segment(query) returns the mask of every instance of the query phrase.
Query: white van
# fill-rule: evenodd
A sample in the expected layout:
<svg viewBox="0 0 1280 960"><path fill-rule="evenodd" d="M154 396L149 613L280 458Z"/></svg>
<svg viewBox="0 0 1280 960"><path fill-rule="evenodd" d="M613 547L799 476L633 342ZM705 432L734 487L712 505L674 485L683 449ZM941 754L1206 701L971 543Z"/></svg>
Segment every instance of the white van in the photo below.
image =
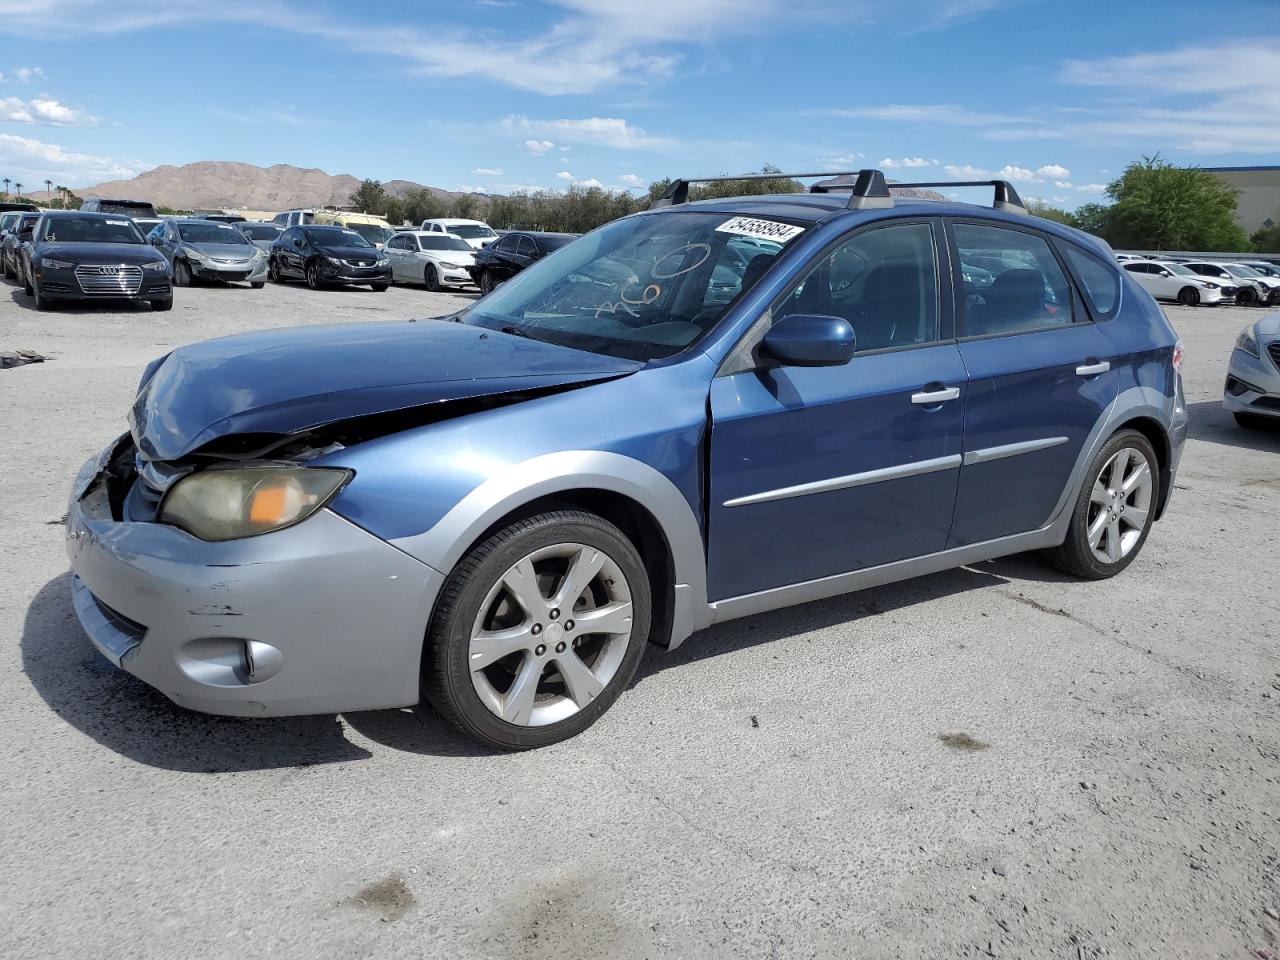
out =
<svg viewBox="0 0 1280 960"><path fill-rule="evenodd" d="M498 235L487 223L477 220L453 218L424 219L419 231L429 233L452 234L461 238L476 251L485 247L497 239Z"/></svg>
<svg viewBox="0 0 1280 960"><path fill-rule="evenodd" d="M278 214L271 221L286 228L301 225L315 223L315 213L313 209L296 209L298 210L285 211Z"/></svg>

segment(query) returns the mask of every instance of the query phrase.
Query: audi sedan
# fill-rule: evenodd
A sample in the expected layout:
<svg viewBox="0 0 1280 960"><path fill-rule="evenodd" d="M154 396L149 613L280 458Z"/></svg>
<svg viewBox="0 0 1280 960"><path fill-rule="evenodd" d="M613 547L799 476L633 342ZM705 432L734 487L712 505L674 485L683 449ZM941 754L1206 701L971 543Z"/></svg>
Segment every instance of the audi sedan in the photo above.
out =
<svg viewBox="0 0 1280 960"><path fill-rule="evenodd" d="M30 245L22 251L21 276L27 294L33 297L38 310L54 309L60 302L111 299L146 300L155 310L168 311L173 303L169 263L149 246L131 219L117 215L77 211L51 211L42 215L34 227Z"/></svg>
<svg viewBox="0 0 1280 960"><path fill-rule="evenodd" d="M1179 341L1160 308L1119 266L1101 240L1028 214L1011 185L995 180L995 207L893 196L880 171L863 171L844 190L686 202L690 181L677 180L652 209L611 222L532 265L486 296L441 319L282 328L183 346L145 369L123 434L85 464L72 487L67 533L75 611L102 655L190 709L254 717L406 707L424 700L467 735L491 747L526 750L583 732L619 699L649 651L675 649L711 624L1023 551L1037 551L1070 575L1090 581L1119 575L1140 553L1169 502L1187 427ZM967 291L958 264L990 262L991 285ZM745 258L732 295L711 292Z"/></svg>

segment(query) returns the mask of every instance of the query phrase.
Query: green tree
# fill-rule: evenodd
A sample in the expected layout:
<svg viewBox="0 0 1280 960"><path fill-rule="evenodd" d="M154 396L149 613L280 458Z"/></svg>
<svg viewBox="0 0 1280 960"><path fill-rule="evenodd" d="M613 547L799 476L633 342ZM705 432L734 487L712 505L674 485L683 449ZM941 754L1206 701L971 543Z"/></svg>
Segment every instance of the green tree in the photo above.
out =
<svg viewBox="0 0 1280 960"><path fill-rule="evenodd" d="M475 194L461 194L455 198L449 207L448 216L460 219L475 219L482 202Z"/></svg>
<svg viewBox="0 0 1280 960"><path fill-rule="evenodd" d="M1254 250L1261 253L1280 253L1280 224L1275 226L1259 228L1250 238Z"/></svg>
<svg viewBox="0 0 1280 960"><path fill-rule="evenodd" d="M1235 220L1238 193L1208 172L1199 168L1175 166L1156 155L1130 163L1119 178L1108 185L1107 194L1114 202L1103 219L1105 230L1101 235L1114 246L1133 249L1234 251L1248 249L1248 239Z"/></svg>
<svg viewBox="0 0 1280 960"><path fill-rule="evenodd" d="M1042 201L1032 200L1027 203L1027 209L1029 213L1035 216L1074 227L1079 227L1079 222L1077 216L1070 212L1053 206Z"/></svg>
<svg viewBox="0 0 1280 960"><path fill-rule="evenodd" d="M357 189L350 196L349 203L354 206L360 211L366 213L380 214L387 202L387 195L380 182L370 179L365 179Z"/></svg>

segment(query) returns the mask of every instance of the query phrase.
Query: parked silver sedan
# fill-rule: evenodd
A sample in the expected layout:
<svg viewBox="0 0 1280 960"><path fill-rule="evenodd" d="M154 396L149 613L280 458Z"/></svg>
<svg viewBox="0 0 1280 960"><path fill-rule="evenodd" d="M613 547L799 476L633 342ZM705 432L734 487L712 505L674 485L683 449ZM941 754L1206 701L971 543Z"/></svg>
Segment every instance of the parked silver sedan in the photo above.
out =
<svg viewBox="0 0 1280 960"><path fill-rule="evenodd" d="M262 289L267 279L269 258L246 238L243 233L231 224L201 219L174 219L157 226L148 236L147 240L167 257L172 265L175 286L190 286L194 279L215 280L226 282L248 281L253 289Z"/></svg>
<svg viewBox="0 0 1280 960"><path fill-rule="evenodd" d="M1280 313L1271 313L1242 330L1231 355L1224 390L1224 407L1233 414L1239 425L1248 428L1280 428Z"/></svg>
<svg viewBox="0 0 1280 960"><path fill-rule="evenodd" d="M387 242L383 252L391 260L394 282L422 284L432 291L448 286L459 286L473 283L467 268L475 263L475 252L466 241L456 235L418 231L407 231L395 235Z"/></svg>

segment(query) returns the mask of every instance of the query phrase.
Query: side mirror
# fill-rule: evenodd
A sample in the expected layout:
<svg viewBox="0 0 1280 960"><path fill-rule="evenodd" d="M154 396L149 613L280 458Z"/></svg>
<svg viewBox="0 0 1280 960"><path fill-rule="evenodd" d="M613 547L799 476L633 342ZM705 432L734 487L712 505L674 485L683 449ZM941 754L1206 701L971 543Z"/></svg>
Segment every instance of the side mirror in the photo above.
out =
<svg viewBox="0 0 1280 960"><path fill-rule="evenodd" d="M774 323L762 340L763 353L787 366L815 367L844 365L853 358L855 350L855 333L848 320L833 316L804 314L791 314Z"/></svg>

